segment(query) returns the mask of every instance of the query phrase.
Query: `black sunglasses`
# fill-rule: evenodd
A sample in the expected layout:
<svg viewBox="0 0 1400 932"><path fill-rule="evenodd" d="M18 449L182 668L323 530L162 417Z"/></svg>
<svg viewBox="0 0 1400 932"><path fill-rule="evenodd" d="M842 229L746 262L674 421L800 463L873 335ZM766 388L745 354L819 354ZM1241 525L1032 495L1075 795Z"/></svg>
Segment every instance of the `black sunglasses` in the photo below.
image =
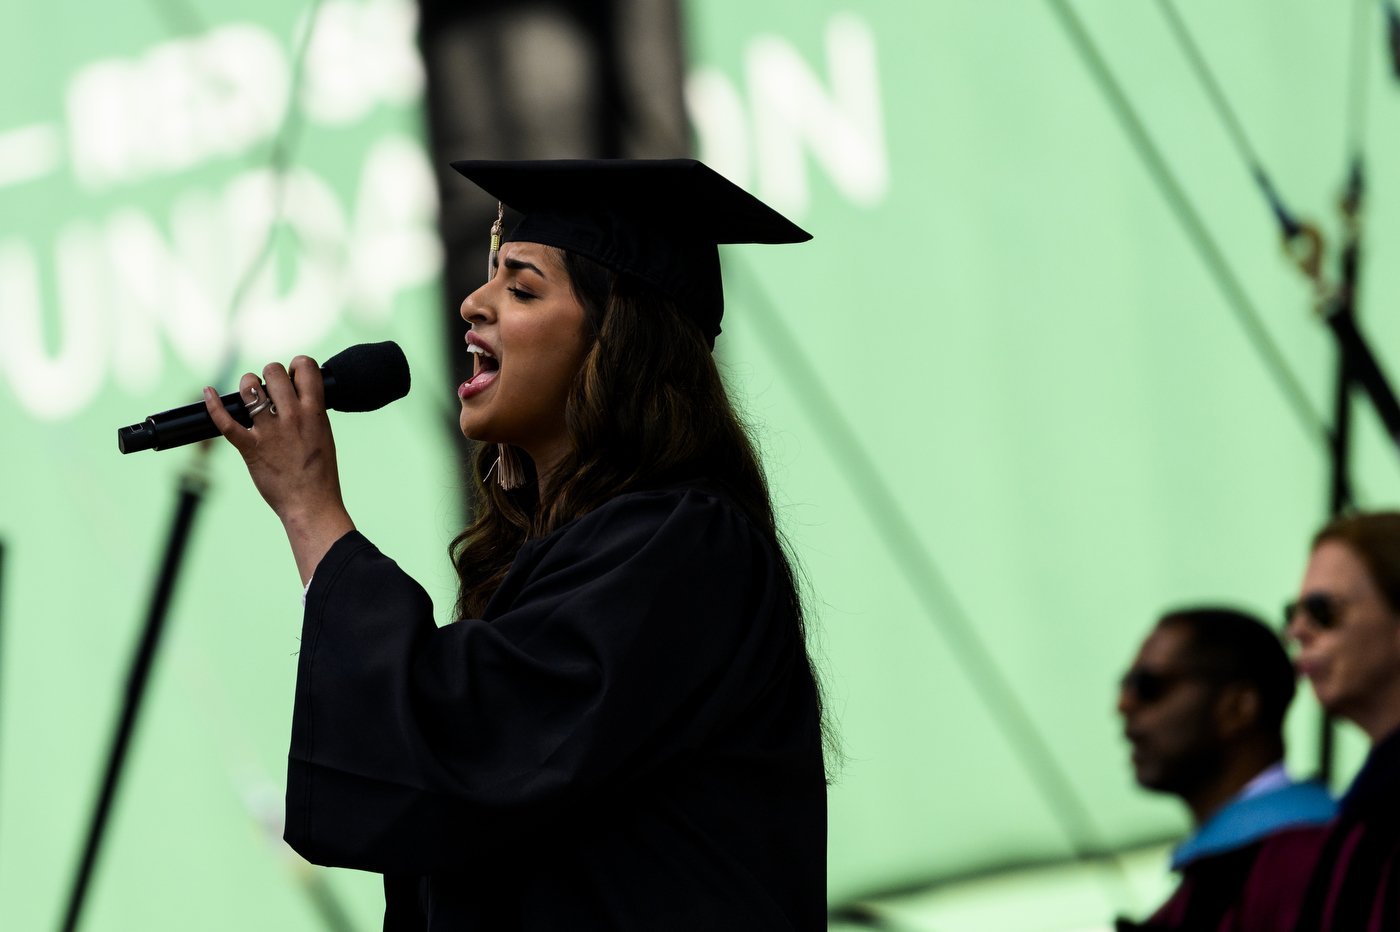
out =
<svg viewBox="0 0 1400 932"><path fill-rule="evenodd" d="M1284 609L1284 628L1286 629L1301 613L1315 626L1324 630L1332 629L1338 624L1341 611L1341 601L1333 596L1325 593L1314 593L1287 604Z"/></svg>
<svg viewBox="0 0 1400 932"><path fill-rule="evenodd" d="M1125 692L1130 691L1143 703L1153 703L1161 699L1177 683L1188 678L1190 674L1180 673L1168 674L1135 668L1128 671L1120 682L1120 689Z"/></svg>

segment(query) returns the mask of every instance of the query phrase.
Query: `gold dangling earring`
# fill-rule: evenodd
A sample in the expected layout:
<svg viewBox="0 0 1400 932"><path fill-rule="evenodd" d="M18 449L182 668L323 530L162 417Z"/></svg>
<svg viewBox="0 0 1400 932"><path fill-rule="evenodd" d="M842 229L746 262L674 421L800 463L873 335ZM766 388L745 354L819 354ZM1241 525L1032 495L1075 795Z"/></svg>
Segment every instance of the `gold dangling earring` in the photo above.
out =
<svg viewBox="0 0 1400 932"><path fill-rule="evenodd" d="M513 490L525 484L525 472L523 466L514 452L513 448L506 444L498 444L498 457L494 467L498 483L503 490Z"/></svg>

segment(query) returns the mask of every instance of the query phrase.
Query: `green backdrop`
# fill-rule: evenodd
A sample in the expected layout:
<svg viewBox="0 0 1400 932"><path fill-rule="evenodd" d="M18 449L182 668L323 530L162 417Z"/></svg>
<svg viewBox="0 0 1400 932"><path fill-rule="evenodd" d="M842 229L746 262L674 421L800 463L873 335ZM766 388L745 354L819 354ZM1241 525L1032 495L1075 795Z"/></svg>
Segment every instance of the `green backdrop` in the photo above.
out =
<svg viewBox="0 0 1400 932"><path fill-rule="evenodd" d="M717 352L762 441L789 535L804 565L827 688L848 757L831 795L830 888L833 903L1019 865L1060 862L1090 848L1135 849L1183 832L1180 808L1134 789L1113 712L1114 683L1155 614L1180 603L1220 599L1273 617L1302 570L1307 536L1325 515L1326 450L1289 408L1047 2L696 0L686 5L690 106L701 156L791 215L816 235L808 246L726 248L728 312ZM429 588L445 623L453 586L444 548L461 520L448 432L455 403L440 362L431 176L424 156L411 5L393 0L324 0L306 45L307 7L258 2L60 3L0 7L0 533L6 545L0 692L0 926L33 929L56 923L187 451L119 457L113 428L188 397L238 357L235 373L306 350L323 357L354 341L398 339L415 367L413 394L381 413L335 417L346 497L358 526ZM329 884L362 929L375 928L382 903L375 877L340 871L311 874L276 841L299 620L298 581L279 529L228 449L215 449L212 480L90 904L87 928L317 929L306 882ZM1302 283L1280 254L1272 221L1152 3L1079 2L1073 6L1319 412L1328 410L1333 352ZM1334 2L1208 4L1180 4L1279 187L1297 208L1335 228L1352 5ZM936 928L1082 929L1151 905L1164 880L1159 850L1110 868L1063 866L949 887ZM1388 154L1400 145L1400 106L1373 22L1368 66L1371 193L1361 307L1379 353L1394 355L1400 216ZM1363 505L1400 502L1397 458L1364 406L1356 465ZM1289 722L1295 772L1315 766L1316 709L1303 700ZM1342 771L1354 769L1365 746L1347 731ZM936 921L882 900L910 928Z"/></svg>

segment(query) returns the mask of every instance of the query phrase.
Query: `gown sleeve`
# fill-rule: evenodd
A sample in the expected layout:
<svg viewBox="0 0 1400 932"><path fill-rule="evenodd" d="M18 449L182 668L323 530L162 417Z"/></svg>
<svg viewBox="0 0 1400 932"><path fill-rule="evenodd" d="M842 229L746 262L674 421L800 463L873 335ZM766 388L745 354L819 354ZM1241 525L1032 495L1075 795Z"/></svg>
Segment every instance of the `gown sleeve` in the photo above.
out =
<svg viewBox="0 0 1400 932"><path fill-rule="evenodd" d="M772 661L772 630L783 609L774 604L773 561L763 538L730 505L696 490L624 495L547 538L527 543L482 618L435 627L428 594L357 531L340 538L317 567L305 610L289 758L286 841L312 862L392 873L422 874L467 868L503 834L602 791L616 792L686 754L755 699Z"/></svg>

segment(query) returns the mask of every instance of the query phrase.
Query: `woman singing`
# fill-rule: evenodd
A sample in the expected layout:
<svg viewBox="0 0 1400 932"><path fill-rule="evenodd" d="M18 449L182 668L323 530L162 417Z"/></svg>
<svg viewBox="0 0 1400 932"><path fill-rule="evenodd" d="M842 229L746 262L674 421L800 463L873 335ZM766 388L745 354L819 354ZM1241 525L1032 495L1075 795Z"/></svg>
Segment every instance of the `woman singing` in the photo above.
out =
<svg viewBox="0 0 1400 932"><path fill-rule="evenodd" d="M209 413L244 458L259 492L282 520L307 591L289 759L285 838L311 862L384 873L387 929L576 932L580 930L825 930L825 783L820 696L808 656L793 569L781 546L761 465L710 356L723 308L717 242L803 242L809 235L696 161L455 162L455 169L525 216L493 258L490 280L462 303L475 375L459 387L461 430L478 444L476 520L452 544L460 585L455 622L438 629L427 593L356 530L342 501L319 369L306 356L241 378L244 401L270 400L245 431L206 389Z"/></svg>

